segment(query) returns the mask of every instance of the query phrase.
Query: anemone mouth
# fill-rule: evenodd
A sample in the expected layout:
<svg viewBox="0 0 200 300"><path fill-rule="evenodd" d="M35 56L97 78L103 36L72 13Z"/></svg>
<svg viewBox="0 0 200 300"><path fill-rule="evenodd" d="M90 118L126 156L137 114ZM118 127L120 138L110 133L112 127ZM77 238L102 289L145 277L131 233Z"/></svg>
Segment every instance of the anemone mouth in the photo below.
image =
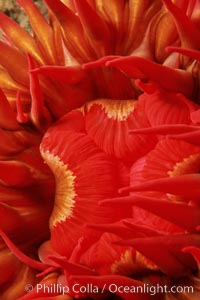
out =
<svg viewBox="0 0 200 300"><path fill-rule="evenodd" d="M55 198L53 211L49 222L50 226L50 229L55 226L59 223L64 221L68 218L70 218L73 213L73 208L75 203L74 199L76 195L74 187L76 178L73 174L68 168L68 166L63 163L58 156L53 155L47 151L43 151L41 148L41 154L45 161L48 165L52 171L55 177L56 185Z"/></svg>
<svg viewBox="0 0 200 300"><path fill-rule="evenodd" d="M118 121L122 121L127 119L130 114L134 111L136 105L136 101L132 100L126 100L120 101L122 100L101 99L99 99L91 102L86 105L87 113L91 110L93 106L100 106L103 111L105 111L105 113L108 119L113 119Z"/></svg>
<svg viewBox="0 0 200 300"><path fill-rule="evenodd" d="M184 158L183 161L179 162L176 163L173 169L174 170L169 171L168 174L170 177L177 176L184 174L193 173L197 173L197 175L200 171L200 154L198 153L196 154L192 154L189 156Z"/></svg>

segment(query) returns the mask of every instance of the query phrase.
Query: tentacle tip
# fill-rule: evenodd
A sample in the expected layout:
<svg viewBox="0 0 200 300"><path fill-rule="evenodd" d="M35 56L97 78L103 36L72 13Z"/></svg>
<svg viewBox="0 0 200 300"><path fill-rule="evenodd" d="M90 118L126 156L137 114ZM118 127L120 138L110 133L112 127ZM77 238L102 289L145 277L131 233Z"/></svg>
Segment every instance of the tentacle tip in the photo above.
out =
<svg viewBox="0 0 200 300"><path fill-rule="evenodd" d="M82 70L86 70L90 68L90 64L86 63L82 65L81 68Z"/></svg>
<svg viewBox="0 0 200 300"><path fill-rule="evenodd" d="M109 61L105 62L105 66L107 67L110 67L115 66L115 61L111 60L113 61Z"/></svg>
<svg viewBox="0 0 200 300"><path fill-rule="evenodd" d="M120 195L123 194L124 190L125 189L121 188L118 190L118 192Z"/></svg>
<svg viewBox="0 0 200 300"><path fill-rule="evenodd" d="M165 48L165 52L168 53L172 53L173 52L172 47L168 46L166 47Z"/></svg>
<svg viewBox="0 0 200 300"><path fill-rule="evenodd" d="M110 200L112 199L105 199L98 201L98 206L102 207L103 206L110 205Z"/></svg>
<svg viewBox="0 0 200 300"><path fill-rule="evenodd" d="M28 72L35 74L41 73L40 72L40 68L35 68L33 69L32 69Z"/></svg>
<svg viewBox="0 0 200 300"><path fill-rule="evenodd" d="M16 119L18 123L22 124L26 124L30 121L29 118L28 114L24 114L23 116L17 116L17 117Z"/></svg>
<svg viewBox="0 0 200 300"><path fill-rule="evenodd" d="M181 252L182 251L184 253L192 253L190 252L194 249L193 248L192 246L190 246L182 248Z"/></svg>
<svg viewBox="0 0 200 300"><path fill-rule="evenodd" d="M181 47L171 46L166 46L165 48L165 52L168 53L172 53L181 51L182 48Z"/></svg>
<svg viewBox="0 0 200 300"><path fill-rule="evenodd" d="M119 189L118 188L118 193L121 195L125 193L130 191L130 187L124 187Z"/></svg>
<svg viewBox="0 0 200 300"><path fill-rule="evenodd" d="M146 82L145 82L140 79L137 79L136 78L135 83L138 87L140 89L144 92L148 94L153 94L158 88L158 86L154 83L150 81Z"/></svg>

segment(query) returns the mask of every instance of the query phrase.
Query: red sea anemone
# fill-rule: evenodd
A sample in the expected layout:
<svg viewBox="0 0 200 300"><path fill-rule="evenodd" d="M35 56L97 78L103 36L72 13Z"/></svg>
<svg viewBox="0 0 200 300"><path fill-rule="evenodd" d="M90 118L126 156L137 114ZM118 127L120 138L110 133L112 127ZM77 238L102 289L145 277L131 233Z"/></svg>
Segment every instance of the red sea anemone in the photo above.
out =
<svg viewBox="0 0 200 300"><path fill-rule="evenodd" d="M200 295L199 271L200 261L200 208L199 204L200 190L200 98L199 94L200 26L200 2L184 0L133 1L129 0L45 0L49 13L47 21L31 0L18 0L19 5L25 10L29 18L33 34L28 33L5 15L0 13L0 26L2 30L0 60L0 124L1 128L0 161L1 226L0 231L0 269L1 299L47 299L51 300L90 299L171 300L198 299Z"/></svg>

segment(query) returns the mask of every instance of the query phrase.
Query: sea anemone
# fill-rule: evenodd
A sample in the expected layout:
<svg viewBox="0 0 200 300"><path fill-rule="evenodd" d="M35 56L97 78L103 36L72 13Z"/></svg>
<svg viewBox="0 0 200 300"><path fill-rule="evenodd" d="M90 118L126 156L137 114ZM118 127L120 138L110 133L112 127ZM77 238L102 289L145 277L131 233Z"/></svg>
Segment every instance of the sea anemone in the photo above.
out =
<svg viewBox="0 0 200 300"><path fill-rule="evenodd" d="M200 263L200 208L199 204L200 190L200 95L199 91L200 29L200 1L176 0L137 1L123 0L45 0L48 10L48 21L31 0L17 0L18 4L24 9L29 18L33 34L27 32L4 14L0 13L0 26L2 33L0 44L0 129L1 133L0 156L0 214L1 218L0 237L0 280L2 300L51 299L68 300L77 298L100 300L109 299L146 300L150 299L169 300L199 299L200 295L199 267Z"/></svg>

